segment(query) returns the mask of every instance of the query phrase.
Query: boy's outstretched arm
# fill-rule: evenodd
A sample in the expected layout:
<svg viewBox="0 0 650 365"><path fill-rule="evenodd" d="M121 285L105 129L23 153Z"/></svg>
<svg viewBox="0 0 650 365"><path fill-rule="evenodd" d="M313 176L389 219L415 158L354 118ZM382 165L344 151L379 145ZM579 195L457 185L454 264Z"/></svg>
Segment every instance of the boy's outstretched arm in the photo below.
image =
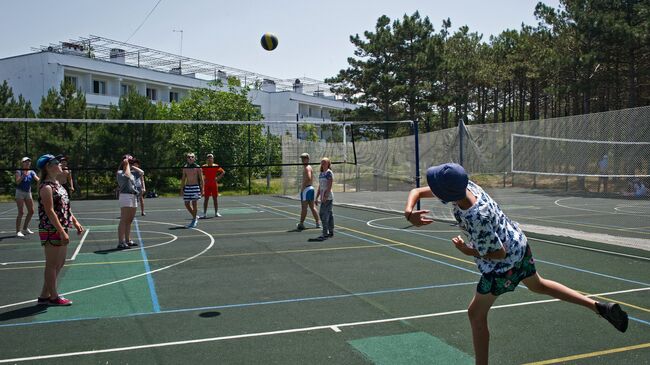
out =
<svg viewBox="0 0 650 365"><path fill-rule="evenodd" d="M416 188L411 190L407 199L406 205L404 211L404 215L407 220L413 225L418 226L429 224L433 222L433 220L425 216L425 214L429 213L429 210L412 210L419 199L424 198L431 198L435 197L429 187L422 187L420 188Z"/></svg>

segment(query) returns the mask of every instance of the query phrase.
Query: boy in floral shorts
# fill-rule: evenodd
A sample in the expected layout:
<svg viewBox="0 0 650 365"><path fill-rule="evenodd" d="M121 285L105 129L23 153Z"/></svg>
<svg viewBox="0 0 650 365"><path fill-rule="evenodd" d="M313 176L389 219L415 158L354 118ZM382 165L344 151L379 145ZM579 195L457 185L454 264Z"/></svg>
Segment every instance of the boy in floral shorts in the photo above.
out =
<svg viewBox="0 0 650 365"><path fill-rule="evenodd" d="M427 171L427 187L413 189L409 194L404 213L407 220L415 226L430 224L433 220L427 217L428 210L412 210L418 199L436 197L444 203L452 202L455 218L468 243L460 236L452 237L452 242L459 251L468 256L473 256L482 275L477 286L477 291L468 309L477 364L488 364L489 336L487 316L489 310L500 294L514 290L521 281L531 291L552 296L561 300L584 306L606 319L621 332L625 332L628 324L628 315L616 303L599 303L557 282L543 278L536 272L533 256L526 237L516 222L510 220L501 210L497 204L481 187L470 181L462 166L451 163L430 167Z"/></svg>

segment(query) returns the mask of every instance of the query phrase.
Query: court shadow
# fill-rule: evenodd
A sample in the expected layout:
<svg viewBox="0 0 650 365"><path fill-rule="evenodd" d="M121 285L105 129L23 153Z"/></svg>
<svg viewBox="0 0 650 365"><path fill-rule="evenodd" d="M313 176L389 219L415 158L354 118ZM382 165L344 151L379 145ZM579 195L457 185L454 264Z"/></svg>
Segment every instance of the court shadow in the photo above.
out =
<svg viewBox="0 0 650 365"><path fill-rule="evenodd" d="M322 240L317 238L310 238L309 237L308 242L323 242L326 240Z"/></svg>
<svg viewBox="0 0 650 365"><path fill-rule="evenodd" d="M15 319L28 317L47 312L47 306L41 305L34 305L29 307L24 307L0 314L0 322Z"/></svg>
<svg viewBox="0 0 650 365"><path fill-rule="evenodd" d="M171 227L167 229L169 230L183 230L188 229L187 227L183 226L174 226L176 227Z"/></svg>
<svg viewBox="0 0 650 365"><path fill-rule="evenodd" d="M7 239L13 238L17 238L15 234L14 235L2 236L0 236L0 241Z"/></svg>
<svg viewBox="0 0 650 365"><path fill-rule="evenodd" d="M114 248L110 248L112 249L98 250L93 252L96 254L101 254L103 255L108 254L114 252L116 252L125 250L126 249Z"/></svg>
<svg viewBox="0 0 650 365"><path fill-rule="evenodd" d="M221 315L221 313L216 311L207 311L209 312L204 312L199 314L200 317L205 318L211 318L216 317Z"/></svg>

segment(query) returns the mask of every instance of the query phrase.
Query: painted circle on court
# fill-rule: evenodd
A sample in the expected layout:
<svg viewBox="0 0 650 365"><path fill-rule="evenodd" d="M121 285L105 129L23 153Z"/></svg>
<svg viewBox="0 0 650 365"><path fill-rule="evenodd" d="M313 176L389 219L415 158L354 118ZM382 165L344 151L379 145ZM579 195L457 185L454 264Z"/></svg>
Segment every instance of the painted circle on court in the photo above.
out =
<svg viewBox="0 0 650 365"><path fill-rule="evenodd" d="M390 220L404 220L404 217L387 217L381 218L371 220L366 222L368 226L379 229L390 230L400 231L407 230L407 228L403 228L393 227L379 224L375 223L379 221ZM450 230L417 230L417 232L445 233L450 232L458 232L458 229L452 229ZM404 224L409 224L408 221Z"/></svg>

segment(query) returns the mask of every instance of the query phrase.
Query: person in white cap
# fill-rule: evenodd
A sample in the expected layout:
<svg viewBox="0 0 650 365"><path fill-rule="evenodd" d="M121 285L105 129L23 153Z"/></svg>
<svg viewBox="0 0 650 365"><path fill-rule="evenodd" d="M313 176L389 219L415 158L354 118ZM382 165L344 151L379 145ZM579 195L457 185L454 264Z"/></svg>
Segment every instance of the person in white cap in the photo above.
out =
<svg viewBox="0 0 650 365"><path fill-rule="evenodd" d="M302 153L300 156L303 166L302 183L300 192L301 208L301 214L300 221L297 226L297 230L304 230L305 228L304 224L307 214L307 206L311 211L316 224L316 228L320 228L319 215L314 205L315 195L315 190L313 186L313 170L309 163L310 157L309 153Z"/></svg>
<svg viewBox="0 0 650 365"><path fill-rule="evenodd" d="M16 220L16 236L20 238L24 238L26 234L32 234L35 233L28 228L31 219L34 213L34 204L31 192L31 186L33 181L38 183L40 180L36 173L30 169L31 161L30 157L23 157L21 160L21 169L16 171L15 179L16 183L15 200L17 205L18 213ZM24 212L24 207L28 209L23 223L22 219Z"/></svg>

